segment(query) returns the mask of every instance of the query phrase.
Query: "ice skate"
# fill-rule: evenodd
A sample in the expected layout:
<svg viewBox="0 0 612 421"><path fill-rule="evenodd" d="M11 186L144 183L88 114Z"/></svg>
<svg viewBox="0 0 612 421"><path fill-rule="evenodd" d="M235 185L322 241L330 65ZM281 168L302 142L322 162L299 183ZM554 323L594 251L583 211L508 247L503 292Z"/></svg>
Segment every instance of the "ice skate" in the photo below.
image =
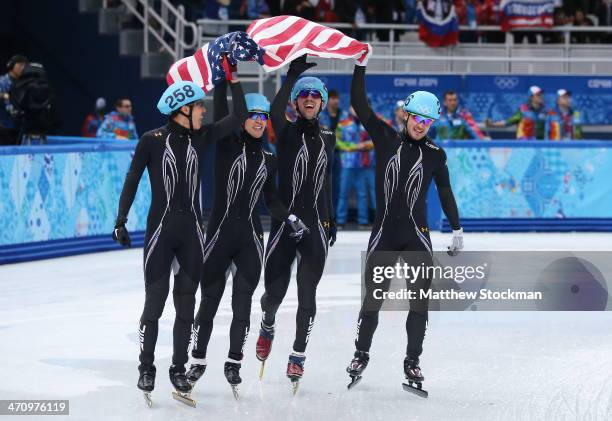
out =
<svg viewBox="0 0 612 421"><path fill-rule="evenodd" d="M206 368L206 364L199 364L195 363L197 364L191 364L190 368L189 369L186 373L187 380L191 383L192 388L205 372Z"/></svg>
<svg viewBox="0 0 612 421"><path fill-rule="evenodd" d="M418 364L419 364L419 360L406 357L404 361L404 372L408 383L403 383L402 385L404 390L415 394L421 397L428 398L428 392L422 389L422 383L425 379Z"/></svg>
<svg viewBox="0 0 612 421"><path fill-rule="evenodd" d="M180 402L192 407L196 407L196 402L190 397L192 387L185 374L185 372L180 370L185 368L173 365L170 367L169 374L170 380L176 390L172 394L173 398Z"/></svg>
<svg viewBox="0 0 612 421"><path fill-rule="evenodd" d="M155 381L156 369L154 365L146 366L143 365L139 366L139 373L140 371L139 379L137 385L138 388L143 391L143 395L146 402L149 407L152 407L153 403L151 397L151 393L154 389Z"/></svg>
<svg viewBox="0 0 612 421"><path fill-rule="evenodd" d="M238 385L242 382L239 372L241 367L241 363L233 360L225 362L224 368L224 372L225 376L231 387L233 395L236 400L239 400L239 392Z"/></svg>
<svg viewBox="0 0 612 421"><path fill-rule="evenodd" d="M256 347L256 356L258 360L262 363L260 368L259 377L261 381L264 373L265 363L271 351L272 344L274 337L274 326L266 326L262 321L258 339Z"/></svg>
<svg viewBox="0 0 612 421"><path fill-rule="evenodd" d="M361 374L366 368L368 364L369 360L369 353L362 351L355 351L354 357L350 363L346 370L349 374L351 381L347 387L349 390L355 386L360 382L362 378Z"/></svg>
<svg viewBox="0 0 612 421"><path fill-rule="evenodd" d="M298 353L294 352L290 354L287 369L287 377L291 380L292 384L292 391L294 396L297 392L299 387L299 382L302 377L304 372L304 368L305 356L303 353Z"/></svg>

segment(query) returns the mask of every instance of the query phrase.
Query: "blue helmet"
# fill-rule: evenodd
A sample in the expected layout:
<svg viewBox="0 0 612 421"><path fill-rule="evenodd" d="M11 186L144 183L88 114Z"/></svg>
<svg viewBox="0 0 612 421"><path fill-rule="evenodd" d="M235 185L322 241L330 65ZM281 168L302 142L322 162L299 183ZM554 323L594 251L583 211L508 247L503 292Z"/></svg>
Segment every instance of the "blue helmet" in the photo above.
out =
<svg viewBox="0 0 612 421"><path fill-rule="evenodd" d="M201 87L190 81L180 81L172 84L165 90L158 102L157 107L162 114L169 115L184 106L197 101L201 101L205 95Z"/></svg>
<svg viewBox="0 0 612 421"><path fill-rule="evenodd" d="M263 95L256 93L250 93L245 95L245 99L247 108L249 112L257 111L261 112L270 113L270 104L267 98Z"/></svg>
<svg viewBox="0 0 612 421"><path fill-rule="evenodd" d="M416 91L409 95L404 102L403 108L406 112L419 115L428 118L439 119L441 111L440 106L440 102L436 96L430 92L424 91Z"/></svg>
<svg viewBox="0 0 612 421"><path fill-rule="evenodd" d="M296 101L299 92L303 90L315 90L320 92L322 100L322 107L324 107L328 100L328 92L327 88L323 82L319 79L315 77L303 77L297 81L293 88L291 92L291 102Z"/></svg>

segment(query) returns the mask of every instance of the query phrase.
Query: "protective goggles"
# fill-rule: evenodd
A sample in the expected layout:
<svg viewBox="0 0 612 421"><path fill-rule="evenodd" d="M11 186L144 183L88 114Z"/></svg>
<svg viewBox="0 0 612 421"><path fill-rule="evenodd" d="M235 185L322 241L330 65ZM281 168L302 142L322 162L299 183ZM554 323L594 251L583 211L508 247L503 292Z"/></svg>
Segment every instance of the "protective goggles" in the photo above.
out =
<svg viewBox="0 0 612 421"><path fill-rule="evenodd" d="M416 114L411 114L409 115L413 116L417 124L423 124L427 126L431 125L435 120L436 119L424 117Z"/></svg>
<svg viewBox="0 0 612 421"><path fill-rule="evenodd" d="M261 118L261 120L265 122L266 121L269 119L269 114L264 112L249 112L248 114L248 118L254 121L255 121L259 118Z"/></svg>
<svg viewBox="0 0 612 421"><path fill-rule="evenodd" d="M306 98L309 96L316 99L319 98L321 98L321 93L317 90L301 90L298 94L299 97L302 98Z"/></svg>

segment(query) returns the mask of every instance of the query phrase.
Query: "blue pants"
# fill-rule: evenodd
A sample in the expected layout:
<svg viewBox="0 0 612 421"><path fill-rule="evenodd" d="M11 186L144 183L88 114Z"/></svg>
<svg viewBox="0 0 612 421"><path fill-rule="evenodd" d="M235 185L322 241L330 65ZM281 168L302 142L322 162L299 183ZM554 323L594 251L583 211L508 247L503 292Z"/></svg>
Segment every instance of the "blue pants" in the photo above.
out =
<svg viewBox="0 0 612 421"><path fill-rule="evenodd" d="M362 168L342 168L340 176L340 188L337 211L337 224L341 225L346 223L348 208L348 201L350 192L354 187L357 195L358 219L358 224L368 224L368 204L366 182L366 171Z"/></svg>
<svg viewBox="0 0 612 421"><path fill-rule="evenodd" d="M367 191L368 191L371 209L376 210L376 206L375 171L376 170L372 167L368 168L364 168L363 170L365 174Z"/></svg>

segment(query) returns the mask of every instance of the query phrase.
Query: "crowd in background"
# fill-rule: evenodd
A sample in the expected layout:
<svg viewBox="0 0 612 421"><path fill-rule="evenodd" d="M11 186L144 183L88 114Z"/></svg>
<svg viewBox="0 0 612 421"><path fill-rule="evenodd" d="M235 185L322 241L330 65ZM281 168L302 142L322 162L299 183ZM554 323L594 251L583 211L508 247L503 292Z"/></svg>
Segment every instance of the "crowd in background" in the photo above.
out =
<svg viewBox="0 0 612 421"><path fill-rule="evenodd" d="M229 19L240 19L249 20L281 15L294 15L320 22L340 22L353 24L354 28L349 30L343 29L347 34L360 39L365 39L370 34L356 27L362 23L394 23L417 24L417 7L420 0L391 0L387 1L369 0L182 0L177 2L186 6L188 17L191 21L203 18L224 20ZM612 26L612 0L555 0L554 26ZM499 10L500 0L454 0L455 10L460 24L473 27L487 25L499 25ZM474 42L479 39L485 42L504 42L504 34L500 32L483 32L467 31L460 34L460 42ZM572 33L572 42L585 43L612 42L612 34L608 32ZM564 42L562 32L542 32L542 40L546 43ZM515 33L515 42L536 42L537 32ZM378 41L389 41L389 30L375 31ZM401 31L397 31L395 36L399 38Z"/></svg>
<svg viewBox="0 0 612 421"><path fill-rule="evenodd" d="M101 97L96 100L94 111L86 116L81 128L81 136L85 137L124 140L136 140L139 138L132 112L133 107L130 99L126 97L119 98L115 102L115 111L106 112L106 99Z"/></svg>

